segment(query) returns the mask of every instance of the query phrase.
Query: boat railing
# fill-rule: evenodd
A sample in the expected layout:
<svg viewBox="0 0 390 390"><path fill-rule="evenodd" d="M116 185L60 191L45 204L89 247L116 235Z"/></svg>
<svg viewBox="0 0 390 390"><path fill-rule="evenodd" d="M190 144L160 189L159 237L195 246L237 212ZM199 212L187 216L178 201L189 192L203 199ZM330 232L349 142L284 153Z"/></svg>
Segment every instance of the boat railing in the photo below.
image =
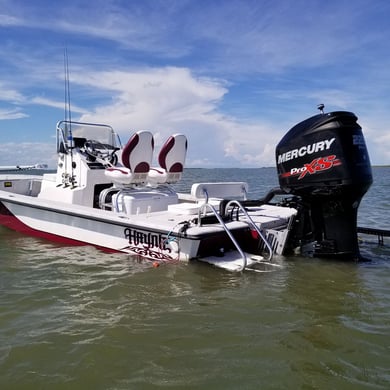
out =
<svg viewBox="0 0 390 390"><path fill-rule="evenodd" d="M390 230L381 229L366 227L359 227L358 225L357 230L358 234L359 233L371 235L377 235L378 241L378 245L383 246L384 244L384 237L390 237Z"/></svg>
<svg viewBox="0 0 390 390"><path fill-rule="evenodd" d="M243 264L240 270L238 271L242 271L246 268L247 264L247 259L246 255L231 232L216 209L209 203L203 203L200 207L198 213L198 226L201 226L201 215L206 213L208 208L214 214L220 224L224 229L227 234L239 253L242 258L243 262Z"/></svg>
<svg viewBox="0 0 390 390"><path fill-rule="evenodd" d="M239 211L245 216L246 220L246 221L252 228L252 229L256 231L259 237L263 242L268 251L268 261L272 260L273 255L273 251L272 247L260 229L253 220L248 213L242 204L237 200L230 200L226 205L224 215L228 214L227 213L228 208L232 206L237 207L238 207ZM237 212L237 220L239 214Z"/></svg>

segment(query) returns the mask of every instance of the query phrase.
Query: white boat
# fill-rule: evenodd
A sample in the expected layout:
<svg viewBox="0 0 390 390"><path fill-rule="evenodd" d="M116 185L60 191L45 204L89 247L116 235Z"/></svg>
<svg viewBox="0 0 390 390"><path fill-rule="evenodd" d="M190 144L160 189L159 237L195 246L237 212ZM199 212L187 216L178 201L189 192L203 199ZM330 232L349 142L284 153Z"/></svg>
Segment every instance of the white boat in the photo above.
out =
<svg viewBox="0 0 390 390"><path fill-rule="evenodd" d="M13 172L22 171L39 170L48 169L48 165L46 164L36 164L32 165L26 165L6 166L0 166L0 172L6 173Z"/></svg>
<svg viewBox="0 0 390 390"><path fill-rule="evenodd" d="M301 179L296 191L291 179L299 180L291 167L287 173L282 168L293 160L295 164L306 155L312 159L334 150L340 163L331 165L336 173L348 163L342 159L338 136L332 136L328 142L319 140L312 144L305 137L305 150L303 146L296 152L287 144L287 151L277 149L278 167L281 188L258 200L247 200L248 186L245 182L212 182L193 183L190 193L177 193L171 185L180 181L185 165L187 138L182 134L175 134L168 138L158 154L159 167L151 167L154 150L153 133L146 131L135 132L123 147L113 128L107 125L66 121L61 121L56 126L58 160L56 173L44 173L40 175L0 174L0 224L21 232L71 244L90 244L106 250L123 252L151 260L155 263L198 260L233 271L252 270L263 270L268 266L277 265L272 258L299 250L308 255L358 255L353 238L349 248L339 248L326 237L326 223L319 227L317 219L312 217L317 190L323 204L324 198L324 185L317 183L308 196L299 192L305 181ZM327 121L324 113L311 118L308 128L318 122L334 122L344 118L351 119L352 113L331 113ZM320 168L310 167L316 174L303 175L307 182L304 188L313 187L311 179L324 173L323 162ZM285 194L279 203L271 203L275 194ZM348 210L339 220L351 222ZM297 166L301 176L305 169L304 163ZM356 124L353 131L361 135L361 128ZM331 185L326 182L325 186L329 196ZM348 183L347 202L351 201ZM341 183L336 184L338 194ZM335 202L333 194L330 201ZM282 185L287 179L288 185Z"/></svg>

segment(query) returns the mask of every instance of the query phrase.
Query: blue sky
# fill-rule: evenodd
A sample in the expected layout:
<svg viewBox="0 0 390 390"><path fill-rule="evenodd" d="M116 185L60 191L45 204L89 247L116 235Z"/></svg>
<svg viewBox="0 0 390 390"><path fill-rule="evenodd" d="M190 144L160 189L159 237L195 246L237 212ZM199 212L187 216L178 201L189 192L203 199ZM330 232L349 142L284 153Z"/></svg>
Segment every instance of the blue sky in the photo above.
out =
<svg viewBox="0 0 390 390"><path fill-rule="evenodd" d="M172 133L181 132L187 135L189 143L186 167L258 167L275 165L274 149L283 134L298 122L317 113L317 104L324 103L327 111L346 110L356 114L363 129L373 164L390 164L390 2L386 0L252 0L108 0L55 2L50 0L0 0L0 165L43 163L55 166L55 123L64 118L64 50L68 52L72 119L111 124L125 143L134 130L147 129L155 134L157 155L159 145Z"/></svg>

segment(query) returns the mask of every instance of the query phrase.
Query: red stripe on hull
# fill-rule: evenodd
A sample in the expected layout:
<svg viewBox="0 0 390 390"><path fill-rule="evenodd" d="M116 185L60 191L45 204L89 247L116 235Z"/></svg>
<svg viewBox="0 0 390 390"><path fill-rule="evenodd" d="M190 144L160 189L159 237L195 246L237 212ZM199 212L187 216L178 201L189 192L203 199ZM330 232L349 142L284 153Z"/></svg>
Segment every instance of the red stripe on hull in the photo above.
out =
<svg viewBox="0 0 390 390"><path fill-rule="evenodd" d="M45 239L59 243L70 245L78 245L76 246L86 245L83 242L59 236L50 233L37 230L32 228L28 226L22 222L5 207L3 203L0 202L0 224L10 229L27 235Z"/></svg>

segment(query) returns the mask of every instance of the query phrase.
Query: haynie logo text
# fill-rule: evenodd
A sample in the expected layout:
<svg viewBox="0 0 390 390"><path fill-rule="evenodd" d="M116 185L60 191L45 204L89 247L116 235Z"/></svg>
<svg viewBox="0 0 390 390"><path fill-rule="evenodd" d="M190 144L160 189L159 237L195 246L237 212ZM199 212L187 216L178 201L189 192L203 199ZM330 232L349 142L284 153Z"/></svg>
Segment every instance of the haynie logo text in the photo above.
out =
<svg viewBox="0 0 390 390"><path fill-rule="evenodd" d="M141 245L146 248L157 248L161 250L167 251L171 252L171 248L167 248L166 244L167 240L165 235L160 234L156 234L139 231L135 229L125 228L123 233L128 240L129 244L137 246Z"/></svg>
<svg viewBox="0 0 390 390"><path fill-rule="evenodd" d="M314 143L310 145L306 145L299 148L288 151L278 156L278 164L291 160L296 158L305 156L307 154L311 154L316 153L322 151L329 150L332 144L335 140L335 138L330 138L332 139L328 139Z"/></svg>
<svg viewBox="0 0 390 390"><path fill-rule="evenodd" d="M281 175L281 177L288 177L295 176L299 175L298 180L302 179L308 174L312 175L313 174L327 170L335 166L341 165L341 161L335 157L337 155L328 155L330 156L317 158L313 160L309 163L305 164L301 167L297 168L293 168L288 172Z"/></svg>

